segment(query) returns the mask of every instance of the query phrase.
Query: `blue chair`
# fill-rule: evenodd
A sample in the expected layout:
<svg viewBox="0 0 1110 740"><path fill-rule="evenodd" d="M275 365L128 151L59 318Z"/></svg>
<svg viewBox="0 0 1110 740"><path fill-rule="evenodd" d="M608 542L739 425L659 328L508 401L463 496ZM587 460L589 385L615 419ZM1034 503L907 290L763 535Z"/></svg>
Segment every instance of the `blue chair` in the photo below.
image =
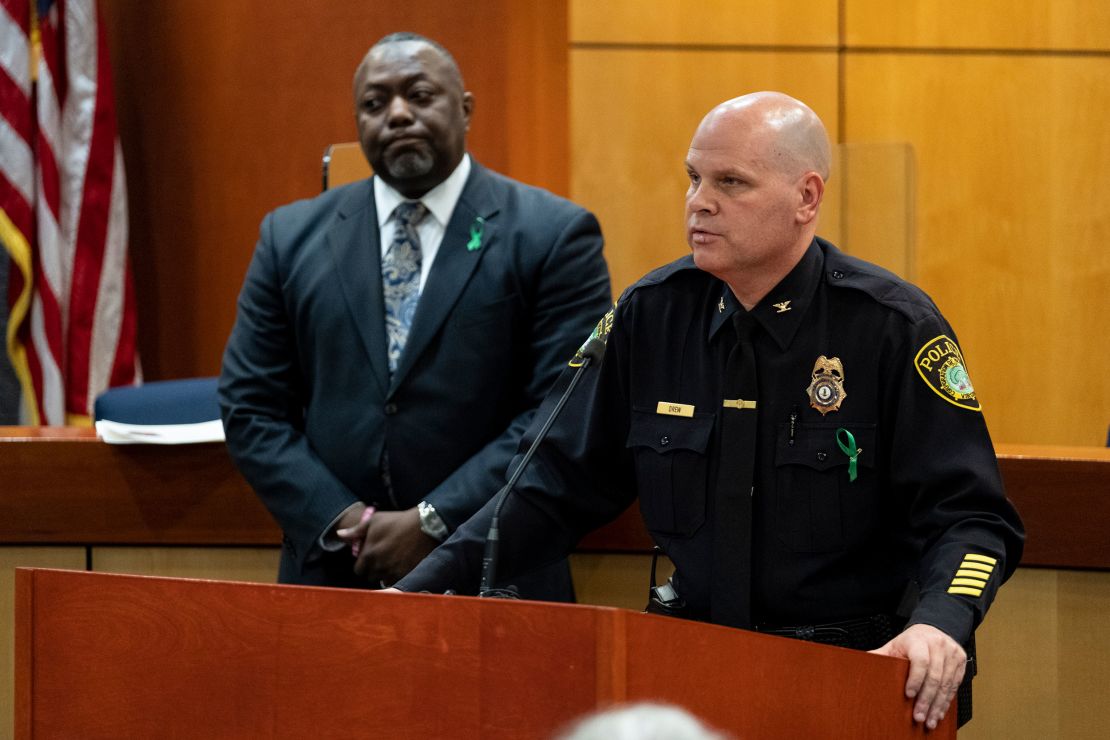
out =
<svg viewBox="0 0 1110 740"><path fill-rule="evenodd" d="M217 397L217 377L204 377L177 380L157 381L134 386L112 388L99 395L94 403L94 421L105 420L128 424L150 425L199 423L220 419L220 412Z"/></svg>

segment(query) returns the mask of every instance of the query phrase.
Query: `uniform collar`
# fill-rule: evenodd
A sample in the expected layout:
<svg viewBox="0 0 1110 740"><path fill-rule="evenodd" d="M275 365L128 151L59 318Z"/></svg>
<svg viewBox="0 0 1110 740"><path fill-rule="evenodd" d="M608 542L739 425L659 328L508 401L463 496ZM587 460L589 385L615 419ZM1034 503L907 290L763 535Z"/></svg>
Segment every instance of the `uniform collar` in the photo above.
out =
<svg viewBox="0 0 1110 740"><path fill-rule="evenodd" d="M782 350L787 349L796 333L812 300L823 273L824 254L814 238L798 263L750 312L758 325L773 338ZM735 312L744 310L724 281L718 281L719 291L712 297L715 303L713 316L710 322L708 340L712 340L720 328L728 324L731 317Z"/></svg>

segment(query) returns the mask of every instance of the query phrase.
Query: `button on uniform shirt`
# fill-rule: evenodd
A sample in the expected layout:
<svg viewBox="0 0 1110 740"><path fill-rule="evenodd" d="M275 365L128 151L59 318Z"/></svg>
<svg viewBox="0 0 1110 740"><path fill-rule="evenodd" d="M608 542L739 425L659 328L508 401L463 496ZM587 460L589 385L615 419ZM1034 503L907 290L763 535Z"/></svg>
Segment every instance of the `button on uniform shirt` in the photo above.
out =
<svg viewBox="0 0 1110 740"><path fill-rule="evenodd" d="M759 388L752 535L752 618L756 624L806 625L895 612L909 583L918 583L921 597L909 621L937 626L962 644L981 620L1001 583L1017 568L1025 533L1016 511L1004 495L995 455L955 334L927 295L883 269L850 257L817 238L796 267L752 311ZM725 397L723 373L734 338L730 317L743 309L723 282L698 269L688 257L653 272L627 290L596 331L608 339L602 363L588 369L500 517L502 562L526 567L572 547L577 538L617 515L636 498L650 534L676 565L675 586L694 616L709 619L713 599L710 576L713 566L714 499L719 460L735 451L721 448L720 429ZM404 590L459 588L475 585L489 506L397 585ZM813 409L807 391L818 380L840 386L839 408ZM836 436L849 431L856 447L856 477ZM536 417L544 420L571 375L565 372Z"/></svg>

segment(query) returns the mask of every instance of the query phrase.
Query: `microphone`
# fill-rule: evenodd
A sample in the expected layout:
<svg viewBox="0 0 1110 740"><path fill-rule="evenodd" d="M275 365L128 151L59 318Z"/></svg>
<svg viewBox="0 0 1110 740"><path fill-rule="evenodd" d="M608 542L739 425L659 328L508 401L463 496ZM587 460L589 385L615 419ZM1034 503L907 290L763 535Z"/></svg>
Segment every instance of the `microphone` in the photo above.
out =
<svg viewBox="0 0 1110 740"><path fill-rule="evenodd" d="M497 499L486 539L479 592L479 597L492 598L520 598L514 589L494 589L493 585L496 575L499 547L499 515L506 499L559 415L587 367L594 361L601 361L606 345L604 341L596 337L591 337L580 349L569 365L576 368L570 382L551 413L544 423L518 466L506 484L496 495Z"/></svg>

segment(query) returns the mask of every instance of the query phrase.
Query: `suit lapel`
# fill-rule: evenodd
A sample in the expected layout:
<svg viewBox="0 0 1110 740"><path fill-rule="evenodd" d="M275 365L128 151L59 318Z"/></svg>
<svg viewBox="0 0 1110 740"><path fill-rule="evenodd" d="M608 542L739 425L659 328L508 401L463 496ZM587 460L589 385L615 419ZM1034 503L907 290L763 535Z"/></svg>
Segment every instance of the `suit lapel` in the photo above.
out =
<svg viewBox="0 0 1110 740"><path fill-rule="evenodd" d="M334 225L327 235L327 242L334 261L339 284L351 316L369 359L372 371L384 396L389 386L386 341L384 328L380 246L380 239L371 180L367 179L348 188L348 192L340 203Z"/></svg>
<svg viewBox="0 0 1110 740"><path fill-rule="evenodd" d="M474 161L472 171L449 223L421 296L399 365L393 377L393 389L402 382L417 359L440 330L483 256L497 241L497 229L492 220L499 207L491 188L491 177ZM478 217L484 219L479 247L470 248L472 226L476 226Z"/></svg>

